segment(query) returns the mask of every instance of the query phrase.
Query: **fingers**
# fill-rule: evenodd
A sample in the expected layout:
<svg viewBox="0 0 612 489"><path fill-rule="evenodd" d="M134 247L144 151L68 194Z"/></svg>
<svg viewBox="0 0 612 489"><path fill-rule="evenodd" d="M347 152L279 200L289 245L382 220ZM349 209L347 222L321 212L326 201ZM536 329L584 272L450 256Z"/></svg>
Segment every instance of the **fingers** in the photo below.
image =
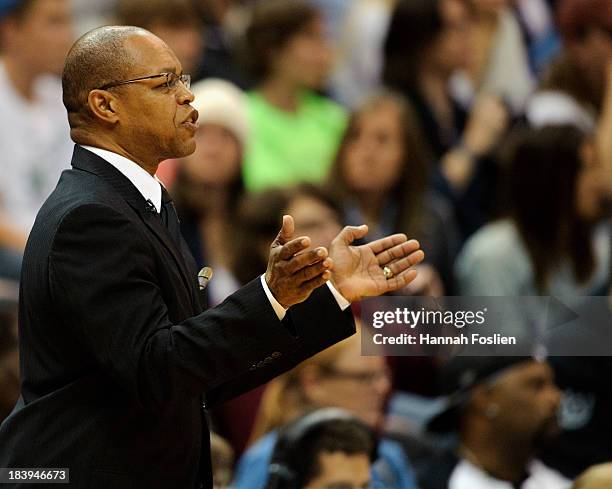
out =
<svg viewBox="0 0 612 489"><path fill-rule="evenodd" d="M306 237L301 237L290 241L283 245L281 251L280 249L279 258L282 260L288 260L295 255L309 247L311 243L310 238Z"/></svg>
<svg viewBox="0 0 612 489"><path fill-rule="evenodd" d="M417 271L414 269L408 269L397 275L387 281L387 292L395 291L405 287L409 284L415 279L417 275Z"/></svg>
<svg viewBox="0 0 612 489"><path fill-rule="evenodd" d="M335 241L339 241L344 244L347 245L351 244L354 240L362 238L366 236L368 232L368 228L367 225L362 225L360 226L345 226L342 230L334 240Z"/></svg>
<svg viewBox="0 0 612 489"><path fill-rule="evenodd" d="M294 233L295 227L294 221L292 216L288 215L284 215L282 219L282 225L280 230L272 245L272 247L280 246L284 245L292 239Z"/></svg>
<svg viewBox="0 0 612 489"><path fill-rule="evenodd" d="M377 254L376 258L377 258L379 265L383 266L395 260L401 259L418 250L420 246L419 242L415 240L411 240L402 242ZM392 243L391 237L380 240L388 239Z"/></svg>
<svg viewBox="0 0 612 489"><path fill-rule="evenodd" d="M391 292L405 287L413 281L417 276L418 272L413 267L421 262L425 256L422 250L417 250L409 255L386 265L390 268L394 275L393 277L387 280L387 292Z"/></svg>
<svg viewBox="0 0 612 489"><path fill-rule="evenodd" d="M390 268L394 275L400 275L404 271L418 264L423 260L425 255L422 250L417 250L409 255L392 262L386 264L386 266Z"/></svg>
<svg viewBox="0 0 612 489"><path fill-rule="evenodd" d="M290 259L286 266L286 271L291 274L295 273L304 268L323 261L328 257L328 253L326 249L322 247L311 250L305 251L294 256Z"/></svg>
<svg viewBox="0 0 612 489"><path fill-rule="evenodd" d="M270 259L265 279L273 295L280 304L286 308L303 301L309 296L313 289L321 285L331 278L331 271L334 262L328 257L326 248L318 248L314 250L309 250L290 257L290 260L279 260L278 257L280 253Z"/></svg>
<svg viewBox="0 0 612 489"><path fill-rule="evenodd" d="M395 234L372 242L368 244L368 245L376 256L377 255L384 251L407 241L407 235L403 234Z"/></svg>
<svg viewBox="0 0 612 489"><path fill-rule="evenodd" d="M325 284L331 277L331 272L326 271L321 275L317 276L314 278L301 284L301 289L304 294L309 294L315 289Z"/></svg>
<svg viewBox="0 0 612 489"><path fill-rule="evenodd" d="M318 277L326 277L325 280L329 279L331 275L330 269L332 268L333 264L332 260L329 258L325 260L303 268L298 271L295 275L299 283L305 283L310 281Z"/></svg>

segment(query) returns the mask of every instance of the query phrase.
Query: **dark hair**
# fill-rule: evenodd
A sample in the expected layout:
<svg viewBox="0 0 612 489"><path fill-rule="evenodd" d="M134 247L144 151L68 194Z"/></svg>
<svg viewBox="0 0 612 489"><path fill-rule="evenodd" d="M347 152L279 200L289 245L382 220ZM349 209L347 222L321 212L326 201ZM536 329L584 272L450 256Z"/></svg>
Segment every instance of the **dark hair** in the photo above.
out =
<svg viewBox="0 0 612 489"><path fill-rule="evenodd" d="M371 429L356 417L333 408L315 411L295 421L280 431L271 460L271 475L266 489L297 489L308 485L312 480L320 475L321 469L319 458L321 454L339 452L349 455L366 455L372 463L376 455L376 441L375 436Z"/></svg>
<svg viewBox="0 0 612 489"><path fill-rule="evenodd" d="M88 96L90 91L110 83L128 78L134 61L129 51L126 47L126 41L132 36L139 33L147 32L140 28L128 26L106 26L89 31L76 41L68 53L65 63L62 76L63 102L67 110L70 127L72 128L90 121L92 116L88 104Z"/></svg>
<svg viewBox="0 0 612 489"><path fill-rule="evenodd" d="M246 31L244 51L246 65L253 76L259 80L264 79L270 73L274 52L285 47L290 40L304 29L320 15L317 9L305 1L301 0L269 0L259 3L255 9L251 22Z"/></svg>
<svg viewBox="0 0 612 489"><path fill-rule="evenodd" d="M265 271L266 263L259 254L257 244L270 244L280 229L282 216L292 201L301 196L312 197L327 206L337 215L339 223L343 223L343 216L341 206L334 196L323 187L308 183L304 183L291 188L272 188L259 193L246 195L238 205L236 213L235 224L236 229L232 257L232 272L241 283L246 283Z"/></svg>
<svg viewBox="0 0 612 489"><path fill-rule="evenodd" d="M612 3L608 0L564 0L557 6L557 22L561 33L565 40L571 41L583 39L591 29L598 28L612 33Z"/></svg>
<svg viewBox="0 0 612 489"><path fill-rule="evenodd" d="M385 84L395 89L402 90L414 86L418 78L419 65L423 57L423 53L427 46L434 41L441 32L444 26L441 10L441 0L400 0L393 11L384 45L384 61L382 77Z"/></svg>
<svg viewBox="0 0 612 489"><path fill-rule="evenodd" d="M402 134L404 145L404 160L401 173L395 184L389 193L389 198L398 204L398 211L394 225L395 230L414 235L420 228L419 218L423 215L421 210L429 176L429 164L430 156L421 134L421 130L416 116L408 100L395 93L386 91L373 97L354 113L350 117L347 128L343 136L330 173L328 184L335 194L337 199L344 202L354 196L354 192L347 184L342 167L347 147L354 132L359 118L369 112L387 104L392 104L399 110Z"/></svg>
<svg viewBox="0 0 612 489"><path fill-rule="evenodd" d="M37 0L23 0L18 2L17 2L15 6L11 8L6 15L6 16L11 18L19 22L23 20L26 16L33 5Z"/></svg>
<svg viewBox="0 0 612 489"><path fill-rule="evenodd" d="M548 277L553 268L562 261L568 259L571 263L575 278L583 283L593 274L595 263L591 236L593 224L580 218L575 209L577 182L582 162L580 151L587 136L574 126L564 125L531 129L521 128L511 136L506 155L509 168L508 181L510 214L518 229L532 262L536 286L540 293L546 293L548 286Z"/></svg>
<svg viewBox="0 0 612 489"><path fill-rule="evenodd" d="M174 187L174 199L178 212L181 217L189 216L202 217L202 209L193 203L193 189L201 194L206 192L206 186L199 184L193 185L185 169L183 164L179 164ZM245 187L241 169L239 169L233 179L227 184L228 192L227 210L232 217L235 213L239 203L245 192ZM203 196L204 200L207 197Z"/></svg>
<svg viewBox="0 0 612 489"><path fill-rule="evenodd" d="M3 44L3 38L2 27L4 19L11 19L19 23L23 21L28 13L31 7L35 0L24 0L19 2L14 6L4 13L4 17L0 17L0 54L2 54L5 48Z"/></svg>
<svg viewBox="0 0 612 489"><path fill-rule="evenodd" d="M603 84L597 87L593 87L581 68L567 51L550 65L542 77L541 86L542 90L560 91L568 94L582 104L593 107L598 113L601 112L605 92Z"/></svg>
<svg viewBox="0 0 612 489"><path fill-rule="evenodd" d="M147 29L153 28L156 23L176 28L193 27L201 27L202 22L197 10L191 0L119 0L115 12L117 24L137 26Z"/></svg>

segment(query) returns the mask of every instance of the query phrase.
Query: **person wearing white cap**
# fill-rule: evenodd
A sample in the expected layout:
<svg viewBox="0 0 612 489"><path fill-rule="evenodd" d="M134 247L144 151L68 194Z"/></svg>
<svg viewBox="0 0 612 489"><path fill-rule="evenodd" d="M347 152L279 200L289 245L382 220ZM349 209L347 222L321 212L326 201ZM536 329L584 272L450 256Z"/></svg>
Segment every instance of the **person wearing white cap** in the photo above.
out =
<svg viewBox="0 0 612 489"><path fill-rule="evenodd" d="M194 106L199 112L199 125L210 124L221 126L232 133L243 148L246 144L249 133L245 94L236 85L224 80L211 78L197 83L193 85L193 92L195 97Z"/></svg>
<svg viewBox="0 0 612 489"><path fill-rule="evenodd" d="M181 218L181 229L199 268L209 264L214 270L215 278L207 290L209 302L213 305L220 303L231 293L238 289L240 284L229 271L231 251L227 244L235 207L244 190L241 172L244 151L249 133L244 93L231 83L218 79L207 79L192 86L195 99L193 104L199 113L199 127L196 134L196 151L191 155L178 161L174 191Z"/></svg>

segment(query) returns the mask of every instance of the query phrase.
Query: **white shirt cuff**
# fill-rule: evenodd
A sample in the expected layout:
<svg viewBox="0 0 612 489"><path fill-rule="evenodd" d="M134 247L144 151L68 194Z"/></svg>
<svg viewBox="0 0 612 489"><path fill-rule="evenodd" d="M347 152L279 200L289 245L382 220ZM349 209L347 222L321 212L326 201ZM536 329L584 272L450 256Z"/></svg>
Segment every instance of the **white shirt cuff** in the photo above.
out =
<svg viewBox="0 0 612 489"><path fill-rule="evenodd" d="M343 311L347 309L350 305L350 302L341 295L335 288L330 281L326 282L326 283L337 302L339 307Z"/></svg>
<svg viewBox="0 0 612 489"><path fill-rule="evenodd" d="M282 321L285 316L287 311L274 297L267 284L265 280L265 275L260 276L261 283L265 293L279 320ZM350 302L345 299L335 288L330 281L326 282L326 283L341 310L344 311L350 306Z"/></svg>
<svg viewBox="0 0 612 489"><path fill-rule="evenodd" d="M260 276L261 283L265 293L273 308L280 322L284 319L287 310L275 299L267 284L265 280L265 275Z"/></svg>

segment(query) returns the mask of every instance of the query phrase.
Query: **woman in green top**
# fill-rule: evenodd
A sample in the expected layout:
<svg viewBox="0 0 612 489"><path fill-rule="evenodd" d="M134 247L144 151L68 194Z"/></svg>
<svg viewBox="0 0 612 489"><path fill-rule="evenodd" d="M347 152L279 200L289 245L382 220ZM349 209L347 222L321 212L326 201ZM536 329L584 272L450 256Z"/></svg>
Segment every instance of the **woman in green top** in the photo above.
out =
<svg viewBox="0 0 612 489"><path fill-rule="evenodd" d="M248 111L252 133L246 153L244 168L244 177L247 190L258 191L270 187L287 186L303 181L320 182L325 179L346 123L346 114L343 108L317 93L325 84L331 65L331 50L326 39L322 16L315 8L300 0L275 0L263 3L256 9L246 35L246 43L251 71L258 80L257 88L248 95Z"/></svg>

